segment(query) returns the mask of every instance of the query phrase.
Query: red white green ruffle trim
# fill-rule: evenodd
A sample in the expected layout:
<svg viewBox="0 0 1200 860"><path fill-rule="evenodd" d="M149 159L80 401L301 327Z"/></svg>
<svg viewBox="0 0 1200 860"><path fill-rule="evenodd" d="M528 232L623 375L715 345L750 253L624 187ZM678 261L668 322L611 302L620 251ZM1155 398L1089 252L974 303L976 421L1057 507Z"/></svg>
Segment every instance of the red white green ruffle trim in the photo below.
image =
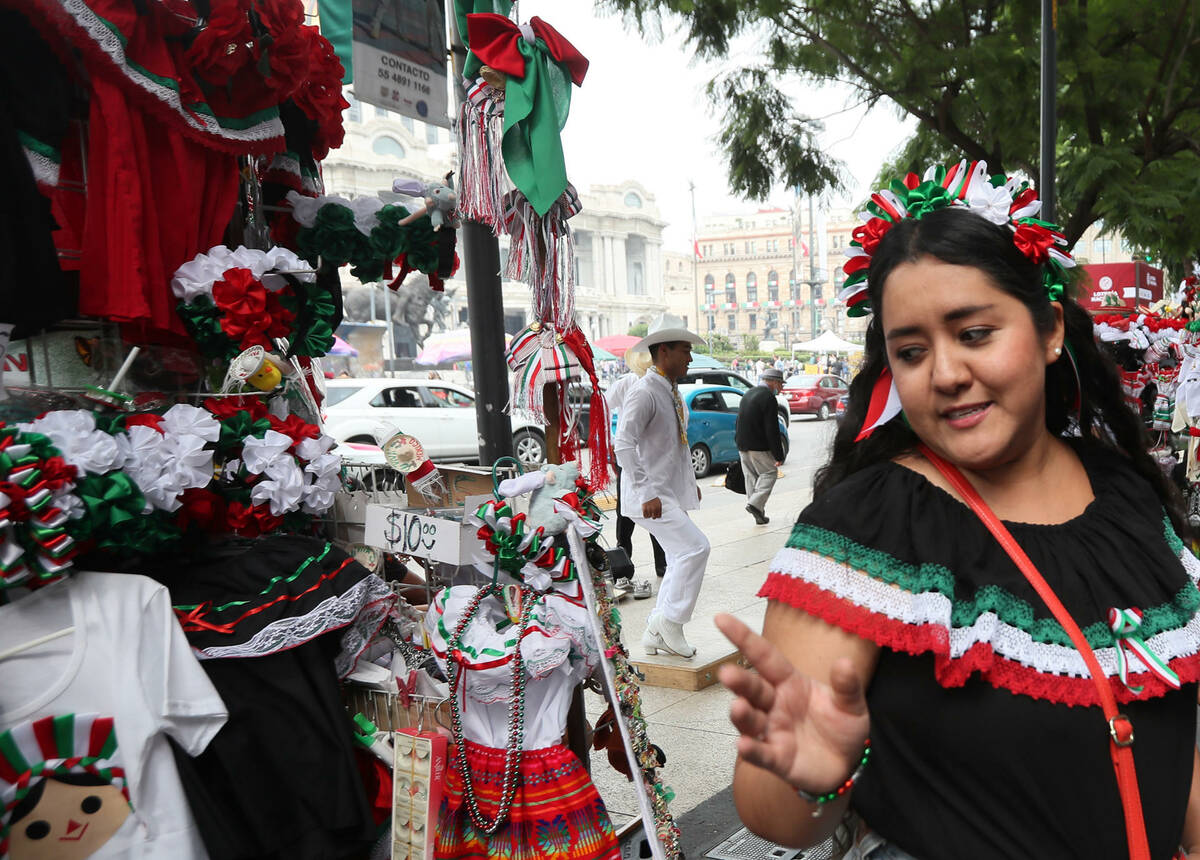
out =
<svg viewBox="0 0 1200 860"><path fill-rule="evenodd" d="M126 54L127 37L112 23L95 12L85 0L59 0L55 5L66 15L59 20L75 28L74 44L95 58L107 61L113 69L132 85L132 92L140 94L144 103L163 109L161 114L176 120L175 126L198 141L211 147L239 154L263 154L283 149L284 131L277 105L240 117L218 117L207 103L199 101L185 103L181 94L179 82L169 77L157 74L139 65Z"/></svg>
<svg viewBox="0 0 1200 860"><path fill-rule="evenodd" d="M995 586L983 586L971 601L953 600L953 575L942 566L904 563L830 532L800 523L788 544L820 543L823 553L790 545L778 553L759 596L781 601L888 649L914 654L933 653L937 681L946 688L961 686L974 674L996 687L1061 705L1099 705L1097 691L1081 656L1052 617L1036 617L1031 604ZM1190 581L1169 603L1143 610L1142 632L1146 645L1186 684L1200 679L1200 561L1179 545L1178 555ZM1160 676L1130 660L1128 684L1145 688L1137 696L1120 681L1117 641L1108 625L1098 622L1083 629L1119 703L1161 696L1172 689Z"/></svg>

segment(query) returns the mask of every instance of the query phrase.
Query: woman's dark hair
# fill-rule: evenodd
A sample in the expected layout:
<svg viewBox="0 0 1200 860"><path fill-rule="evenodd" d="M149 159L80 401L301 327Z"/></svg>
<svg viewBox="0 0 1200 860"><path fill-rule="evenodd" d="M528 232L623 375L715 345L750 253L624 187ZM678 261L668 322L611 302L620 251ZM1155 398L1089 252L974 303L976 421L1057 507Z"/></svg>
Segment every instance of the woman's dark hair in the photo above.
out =
<svg viewBox="0 0 1200 860"><path fill-rule="evenodd" d="M873 386L888 362L880 320L883 312L883 285L896 266L928 256L953 265L971 266L985 273L998 288L1021 301L1029 310L1036 328L1043 333L1053 327L1054 313L1042 282L1043 267L1032 263L1013 243L1012 231L965 209L942 209L919 218L900 221L885 234L870 262L868 289L873 314L866 331L864 363L850 386L846 411L835 438L830 462L816 473L814 499L856 471L873 464L890 460L915 449L920 440L904 421L894 419L857 444L854 440L863 424ZM1178 534L1186 534L1180 497L1147 452L1150 444L1141 420L1126 406L1115 364L1096 346L1090 316L1072 299L1062 298L1066 345L1074 354L1082 387L1077 428L1073 425L1076 382L1068 354L1046 368L1046 425L1053 435L1078 434L1083 444L1119 452L1127 457L1134 469L1152 485Z"/></svg>

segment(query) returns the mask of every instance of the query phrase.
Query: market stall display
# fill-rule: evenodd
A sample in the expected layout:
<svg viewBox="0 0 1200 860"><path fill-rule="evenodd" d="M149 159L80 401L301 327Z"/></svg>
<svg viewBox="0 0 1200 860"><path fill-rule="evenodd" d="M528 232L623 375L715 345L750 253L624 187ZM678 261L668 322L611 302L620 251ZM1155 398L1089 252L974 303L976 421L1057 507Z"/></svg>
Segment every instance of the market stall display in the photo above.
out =
<svg viewBox="0 0 1200 860"><path fill-rule="evenodd" d="M634 781L655 858L680 856L659 756L646 738L637 686L593 546L599 515L592 494L608 481L608 425L590 346L575 321L569 219L580 207L568 181L559 133L588 62L546 23L509 21L507 2L478 0L454 11L490 66L478 72L510 95L472 161L432 182L393 184L405 206L377 196L325 194L320 162L343 141L342 64L299 0L0 0L0 112L14 121L0 154L13 181L0 217L6 259L0 274L0 356L12 344L23 358L20 380L0 378L0 859L35 857L53 838L57 856L153 856L224 860L455 856L494 849L508 856L616 858L621 847L585 765L564 743L569 704L583 682L606 691L623 764ZM493 226L513 236L512 272L535 290L537 319L508 352L522 391L516 406L548 425L561 462L530 473L432 464L424 433L392 432L381 447L339 445L324 431L325 355L349 349L335 335L342 318L341 266L367 282L425 273L434 291L456 271L459 214L478 213L483 192ZM580 475L580 439L565 387L570 380L592 384L591 470Z"/></svg>

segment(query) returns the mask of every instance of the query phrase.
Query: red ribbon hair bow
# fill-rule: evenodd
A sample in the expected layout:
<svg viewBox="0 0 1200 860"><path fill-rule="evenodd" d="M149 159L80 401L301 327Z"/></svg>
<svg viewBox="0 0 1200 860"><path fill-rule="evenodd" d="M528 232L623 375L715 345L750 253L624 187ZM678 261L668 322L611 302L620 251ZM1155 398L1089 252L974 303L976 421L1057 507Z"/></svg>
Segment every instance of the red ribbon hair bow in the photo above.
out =
<svg viewBox="0 0 1200 860"><path fill-rule="evenodd" d="M488 13L467 14L469 44L472 52L489 66L514 78L523 79L525 75L525 58L518 49L517 40L523 37L522 28L510 19L502 15ZM566 67L574 84L580 86L588 69L589 61L572 44L550 25L535 16L531 18L528 25L534 35L543 41L554 60Z"/></svg>

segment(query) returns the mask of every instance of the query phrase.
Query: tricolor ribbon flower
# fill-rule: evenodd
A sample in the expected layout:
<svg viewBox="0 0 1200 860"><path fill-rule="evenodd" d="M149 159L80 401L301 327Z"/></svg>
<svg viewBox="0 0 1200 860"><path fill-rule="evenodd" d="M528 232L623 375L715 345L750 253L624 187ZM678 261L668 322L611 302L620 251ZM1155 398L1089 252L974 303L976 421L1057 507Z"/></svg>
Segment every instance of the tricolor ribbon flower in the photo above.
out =
<svg viewBox="0 0 1200 860"><path fill-rule="evenodd" d="M1036 218L1042 205L1028 183L1002 175L988 176L986 161L963 162L947 167L940 165L931 166L920 179L914 172L891 182L888 187L873 193L860 216L864 223L855 229L845 253L848 259L842 268L847 278L837 298L847 306L847 316L856 317L872 313L868 288L871 261L887 231L904 219L918 219L936 210L965 208L1000 226L1006 226L1012 231L1014 246L1033 263L1042 267L1042 285L1050 302L1062 299L1067 279L1065 270L1076 264L1067 251L1067 240L1056 225ZM890 372L885 372L875 381L866 419L855 441L867 438L876 429L896 417L903 410Z"/></svg>
<svg viewBox="0 0 1200 860"><path fill-rule="evenodd" d="M1121 682L1133 695L1140 695L1144 686L1134 686L1129 683L1130 659L1138 662L1172 689L1179 689L1181 685L1180 679L1174 671L1150 649L1139 633L1142 620L1142 613L1134 608L1120 609L1114 607L1109 609L1108 622L1115 639L1118 671Z"/></svg>
<svg viewBox="0 0 1200 860"><path fill-rule="evenodd" d="M861 316L871 312L867 291L869 265L880 240L893 225L907 218L918 219L931 212L949 208L968 208L993 223L1011 228L1017 248L1034 263L1046 266L1045 286L1052 301L1060 298L1066 281L1064 270L1076 264L1066 250L1067 240L1056 225L1035 219L1041 206L1035 191L1024 182L1002 175L988 176L986 161L963 161L948 168L941 165L930 167L920 179L913 173L891 182L888 187L873 194L860 216L865 223L854 230L852 240L845 253L849 259L843 268L848 278L838 298L848 306L848 316Z"/></svg>

